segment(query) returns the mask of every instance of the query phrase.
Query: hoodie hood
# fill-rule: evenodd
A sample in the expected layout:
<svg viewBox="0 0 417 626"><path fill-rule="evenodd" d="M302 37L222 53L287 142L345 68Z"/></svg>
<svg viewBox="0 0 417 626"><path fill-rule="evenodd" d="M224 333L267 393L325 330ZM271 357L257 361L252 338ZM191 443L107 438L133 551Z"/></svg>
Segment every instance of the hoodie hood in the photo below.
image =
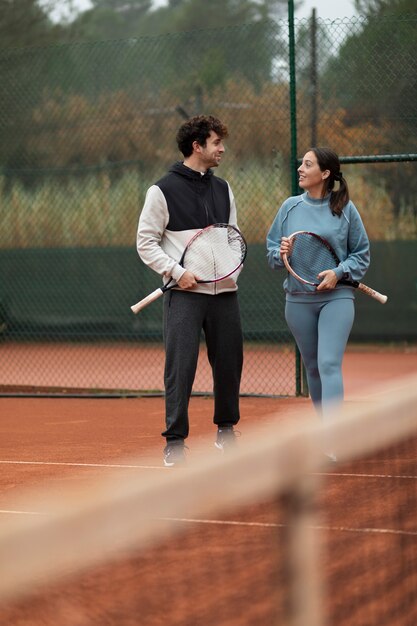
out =
<svg viewBox="0 0 417 626"><path fill-rule="evenodd" d="M203 175L199 172L192 169L184 165L184 162L179 161L170 166L169 172L181 175L182 176L191 180L202 181L210 180L213 175L213 171L210 169Z"/></svg>

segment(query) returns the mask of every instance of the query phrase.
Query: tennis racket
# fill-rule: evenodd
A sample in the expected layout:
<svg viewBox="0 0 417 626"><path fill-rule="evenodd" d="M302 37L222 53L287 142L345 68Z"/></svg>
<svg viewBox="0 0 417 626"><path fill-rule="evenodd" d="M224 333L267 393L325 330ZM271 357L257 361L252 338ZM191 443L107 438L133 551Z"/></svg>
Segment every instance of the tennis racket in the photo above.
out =
<svg viewBox="0 0 417 626"><path fill-rule="evenodd" d="M197 232L188 243L179 262L181 266L195 275L198 283L209 283L221 281L237 271L244 261L247 253L247 245L243 236L237 228L228 224L216 223ZM157 289L130 308L135 314L178 284L171 278L164 286Z"/></svg>
<svg viewBox="0 0 417 626"><path fill-rule="evenodd" d="M289 236L290 244L290 253L282 255L282 259L288 271L291 275L302 283L317 286L321 283L317 275L322 271L336 268L340 262L335 252L330 244L323 238L317 234L305 231L298 231ZM383 305L387 300L387 296L380 293L362 283L346 279L340 279L339 283L351 286L358 289L365 294L375 299Z"/></svg>

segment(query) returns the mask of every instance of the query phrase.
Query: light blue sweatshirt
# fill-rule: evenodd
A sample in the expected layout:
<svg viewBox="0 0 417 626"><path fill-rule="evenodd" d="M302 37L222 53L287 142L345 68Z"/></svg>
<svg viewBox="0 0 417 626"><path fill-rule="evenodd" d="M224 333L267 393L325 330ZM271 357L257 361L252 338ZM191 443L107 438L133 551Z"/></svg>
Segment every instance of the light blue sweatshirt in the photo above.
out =
<svg viewBox="0 0 417 626"><path fill-rule="evenodd" d="M326 239L334 249L340 261L339 266L334 270L338 279L344 278L356 281L362 280L369 266L370 260L369 240L359 213L355 206L350 200L344 208L341 216L333 215L329 205L329 196L323 199L312 199L307 192L299 196L291 197L284 201L273 222L267 236L267 257L269 266L273 269L281 269L285 268L279 253L281 238L289 236L296 231L303 230L315 233ZM295 302L311 302L313 297L315 302L341 298L354 298L354 288L339 283L335 289L319 291L313 286L303 284L288 274L283 284L287 300Z"/></svg>

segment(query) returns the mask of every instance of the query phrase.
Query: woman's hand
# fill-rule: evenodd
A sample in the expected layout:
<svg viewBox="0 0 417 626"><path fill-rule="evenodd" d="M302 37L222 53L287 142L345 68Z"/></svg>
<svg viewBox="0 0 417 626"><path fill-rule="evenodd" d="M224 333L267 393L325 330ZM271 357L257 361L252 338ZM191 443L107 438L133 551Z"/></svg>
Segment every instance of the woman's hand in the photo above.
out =
<svg viewBox="0 0 417 626"><path fill-rule="evenodd" d="M285 254L289 257L291 254L292 247L290 239L286 237L282 237L281 239L280 250L279 250L281 258L282 258L283 254Z"/></svg>
<svg viewBox="0 0 417 626"><path fill-rule="evenodd" d="M319 273L318 278L322 280L318 286L317 285L317 290L327 290L334 289L338 281L335 272L332 270L326 270Z"/></svg>

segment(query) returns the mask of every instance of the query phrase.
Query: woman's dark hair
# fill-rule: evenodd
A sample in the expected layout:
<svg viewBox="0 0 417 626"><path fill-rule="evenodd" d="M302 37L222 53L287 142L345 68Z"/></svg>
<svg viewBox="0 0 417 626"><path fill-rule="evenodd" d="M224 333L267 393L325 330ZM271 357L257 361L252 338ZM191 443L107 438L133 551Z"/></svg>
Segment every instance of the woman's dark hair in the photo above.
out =
<svg viewBox="0 0 417 626"><path fill-rule="evenodd" d="M330 200L329 202L332 213L340 217L343 209L350 200L347 182L341 173L339 157L334 151L329 148L321 147L309 148L315 155L321 171L329 170L329 177L324 181L322 197L324 197L330 193ZM334 192L335 181L339 183L339 188Z"/></svg>
<svg viewBox="0 0 417 626"><path fill-rule="evenodd" d="M176 139L178 147L181 152L186 158L192 155L193 149L192 142L197 141L200 146L204 147L209 136L213 130L221 139L228 137L228 129L220 120L212 116L199 115L192 118L182 124L177 133Z"/></svg>

